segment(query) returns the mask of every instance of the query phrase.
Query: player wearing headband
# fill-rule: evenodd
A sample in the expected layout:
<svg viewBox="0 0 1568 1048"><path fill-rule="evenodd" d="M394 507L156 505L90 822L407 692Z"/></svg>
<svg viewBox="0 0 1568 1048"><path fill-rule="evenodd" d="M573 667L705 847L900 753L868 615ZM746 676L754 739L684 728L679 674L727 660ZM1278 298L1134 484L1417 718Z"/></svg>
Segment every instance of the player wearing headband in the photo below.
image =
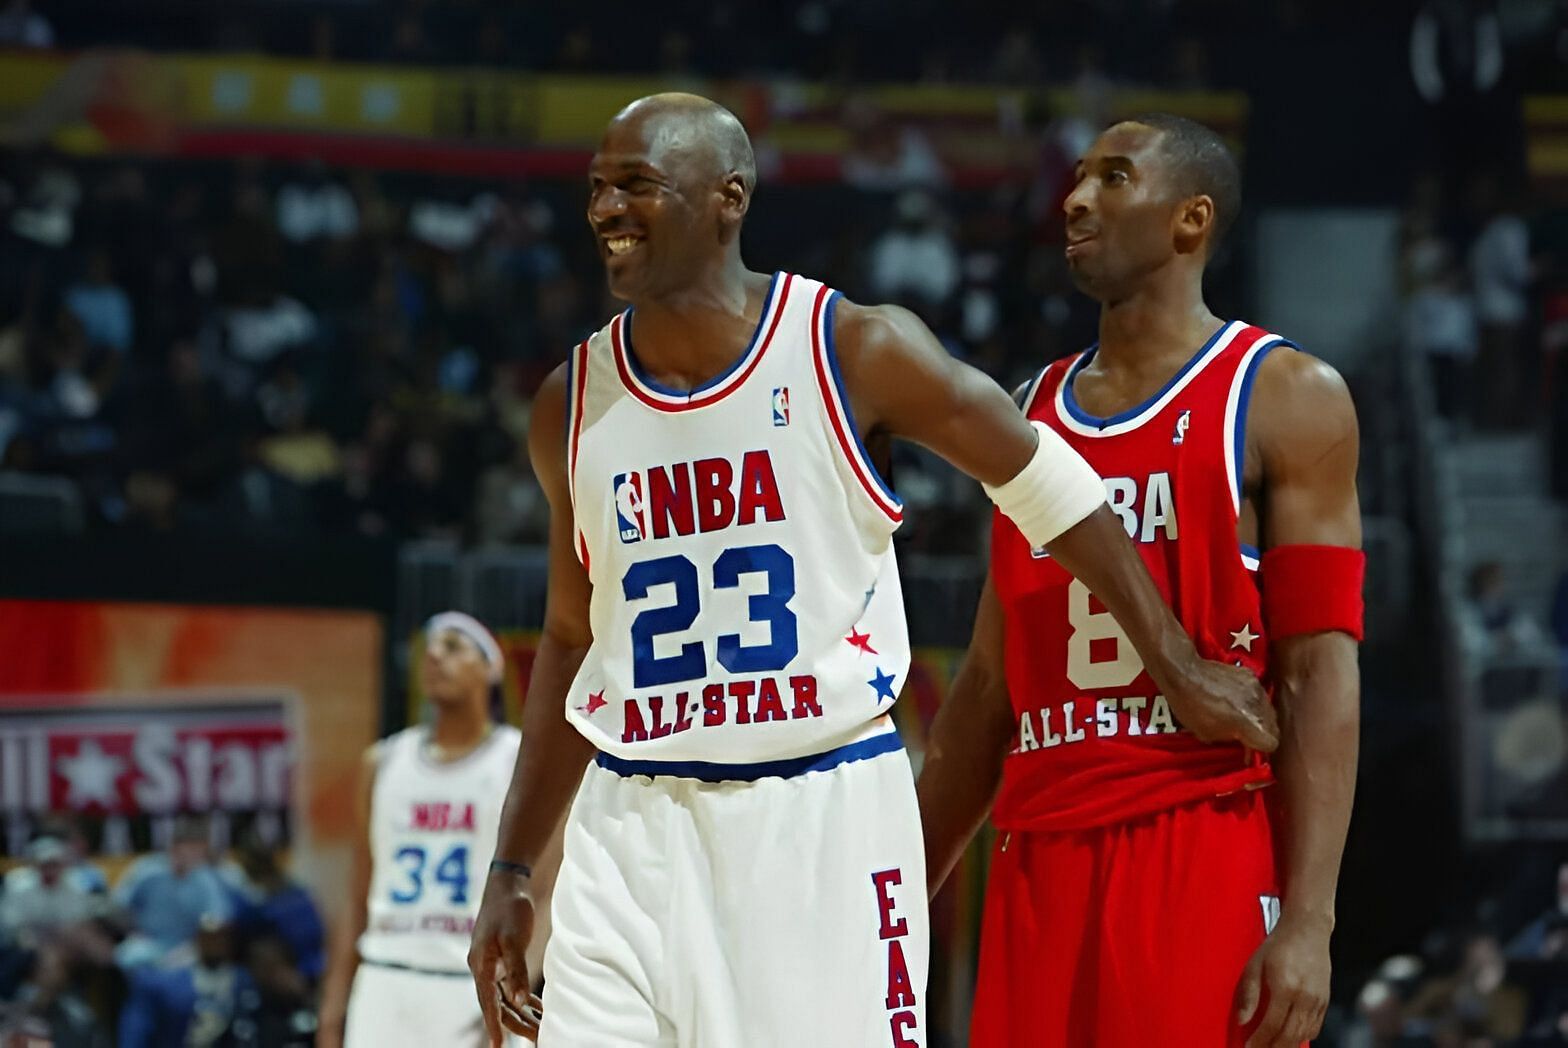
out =
<svg viewBox="0 0 1568 1048"><path fill-rule="evenodd" d="M493 719L505 667L501 649L490 631L468 614L451 611L434 616L426 625L420 677L432 718L372 745L364 757L357 810L360 828L352 865L349 913L334 947L323 987L317 1048L379 1048L390 1045L473 1045L482 1037L481 1016L465 966L470 934L494 846L500 808L519 746L519 731Z"/></svg>

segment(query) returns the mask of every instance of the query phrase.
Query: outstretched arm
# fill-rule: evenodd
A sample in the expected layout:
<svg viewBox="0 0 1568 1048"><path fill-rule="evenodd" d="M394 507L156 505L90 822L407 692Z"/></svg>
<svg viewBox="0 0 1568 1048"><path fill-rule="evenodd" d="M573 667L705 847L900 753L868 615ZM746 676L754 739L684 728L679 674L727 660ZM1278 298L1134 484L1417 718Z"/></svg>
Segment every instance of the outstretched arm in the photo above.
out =
<svg viewBox="0 0 1568 1048"><path fill-rule="evenodd" d="M1256 1008L1260 987L1268 988L1269 1007L1250 1043L1256 1048L1293 1047L1317 1035L1327 1006L1336 885L1352 807L1358 754L1359 684L1356 640L1346 633L1329 630L1275 640L1270 652L1281 725L1281 745L1273 761L1279 785L1282 914L1275 931L1253 959L1243 983L1240 1010L1244 1023ZM1295 544L1360 548L1362 535L1356 481L1359 441L1354 405L1341 378L1328 366L1304 354L1279 348L1259 367L1249 428L1253 450L1262 466L1260 514L1265 551Z"/></svg>
<svg viewBox="0 0 1568 1048"><path fill-rule="evenodd" d="M522 725L522 743L502 811L495 858L513 866L509 870L489 873L468 959L493 1047L502 1045L502 1023L518 1034L533 1032L508 1012L524 1014L530 987L525 955L533 928L533 907L528 876L517 869L535 864L565 811L594 749L565 719L565 698L591 643L588 575L574 552L575 526L567 484L565 439L566 385L564 366L552 374L537 394L528 445L534 469L550 504L549 567L545 620L529 683Z"/></svg>
<svg viewBox="0 0 1568 1048"><path fill-rule="evenodd" d="M1014 718L1005 679L1002 612L989 572L977 610L971 643L931 728L917 790L925 843L929 896L934 898L983 821L999 789L1005 755L1014 734Z"/></svg>
<svg viewBox="0 0 1568 1048"><path fill-rule="evenodd" d="M857 423L865 434L882 432L918 442L992 489L1031 475L1039 464L1037 453L1048 452L1067 467L1089 468L1055 435L1040 433L1023 417L1005 391L982 373L952 358L917 317L898 307L865 307L844 303L835 316L835 341ZM1202 661L1162 597L1116 517L1100 496L1096 508L1088 508L1044 543L1048 553L1095 594L1126 633L1183 726L1205 741L1239 740L1256 749L1272 751L1278 739L1273 714L1256 679L1234 667ZM1047 503L1054 495L1046 490L1039 495Z"/></svg>

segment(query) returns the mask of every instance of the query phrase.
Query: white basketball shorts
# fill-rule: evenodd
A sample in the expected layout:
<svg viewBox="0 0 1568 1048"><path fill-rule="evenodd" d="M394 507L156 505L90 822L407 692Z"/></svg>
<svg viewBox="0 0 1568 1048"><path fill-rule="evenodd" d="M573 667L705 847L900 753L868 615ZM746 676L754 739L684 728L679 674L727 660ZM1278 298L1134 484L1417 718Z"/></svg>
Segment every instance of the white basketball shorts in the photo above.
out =
<svg viewBox="0 0 1568 1048"><path fill-rule="evenodd" d="M602 755L588 768L567 820L563 862L553 901L553 932L544 961L542 1048L928 1048L924 1016L929 941L923 847L910 763L892 730L821 755L754 766L628 762Z"/></svg>

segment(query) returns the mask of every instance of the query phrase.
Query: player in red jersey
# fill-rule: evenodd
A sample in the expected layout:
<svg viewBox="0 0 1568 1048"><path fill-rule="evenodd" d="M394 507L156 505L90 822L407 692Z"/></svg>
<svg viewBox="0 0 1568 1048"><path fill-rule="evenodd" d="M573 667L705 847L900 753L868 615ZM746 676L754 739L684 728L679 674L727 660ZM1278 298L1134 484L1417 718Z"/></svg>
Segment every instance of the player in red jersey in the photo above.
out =
<svg viewBox="0 0 1568 1048"><path fill-rule="evenodd" d="M1356 485L1358 427L1348 390L1334 370L1259 328L1213 317L1201 297L1204 264L1238 208L1239 178L1234 160L1212 130L1163 114L1117 124L1102 134L1076 170L1076 187L1066 202L1069 265L1080 288L1102 303L1099 345L1048 367L1019 394L1026 414L1060 433L1104 477L1109 501L1202 656L1246 666L1269 686L1281 720L1281 744L1272 762L1235 744L1205 744L1181 727L1116 622L1088 589L999 518L973 642L933 732L919 789L933 894L992 805L999 839L992 858L971 1043L976 1048L1288 1047L1317 1035L1327 1002L1336 880L1350 813L1358 745L1358 651L1363 563Z"/></svg>

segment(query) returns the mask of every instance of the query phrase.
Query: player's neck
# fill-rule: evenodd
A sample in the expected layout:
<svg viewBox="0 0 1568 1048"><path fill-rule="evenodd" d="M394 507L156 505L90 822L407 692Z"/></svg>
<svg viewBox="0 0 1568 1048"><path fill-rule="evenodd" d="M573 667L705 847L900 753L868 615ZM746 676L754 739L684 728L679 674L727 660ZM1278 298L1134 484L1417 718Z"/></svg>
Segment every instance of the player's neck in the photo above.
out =
<svg viewBox="0 0 1568 1048"><path fill-rule="evenodd" d="M471 703L442 709L431 725L428 740L440 759L451 760L462 756L482 743L493 729L493 724L486 709Z"/></svg>
<svg viewBox="0 0 1568 1048"><path fill-rule="evenodd" d="M679 386L683 381L696 386L726 368L744 350L755 329L770 278L747 270L737 258L675 293L636 303L632 336L638 363L658 379Z"/></svg>
<svg viewBox="0 0 1568 1048"><path fill-rule="evenodd" d="M1201 273L1196 281L1152 282L1126 298L1102 304L1099 325L1099 348L1096 355L1096 366L1108 370L1138 371L1174 361L1179 368L1215 332L1220 323L1202 300Z"/></svg>

